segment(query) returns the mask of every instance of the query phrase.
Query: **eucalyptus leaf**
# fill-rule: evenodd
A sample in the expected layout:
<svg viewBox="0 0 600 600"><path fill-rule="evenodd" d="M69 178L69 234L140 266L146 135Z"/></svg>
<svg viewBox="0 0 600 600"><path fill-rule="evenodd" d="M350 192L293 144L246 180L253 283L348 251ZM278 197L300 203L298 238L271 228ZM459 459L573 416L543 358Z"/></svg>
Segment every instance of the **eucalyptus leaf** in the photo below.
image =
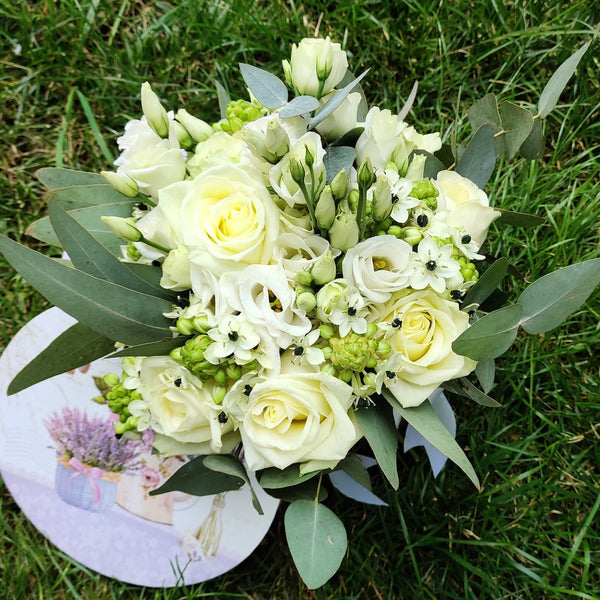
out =
<svg viewBox="0 0 600 600"><path fill-rule="evenodd" d="M268 489L272 489L283 488L297 485L308 480L317 475L320 471L316 471L300 475L298 464L294 464L284 469L279 469L274 467L263 470L259 478L261 487Z"/></svg>
<svg viewBox="0 0 600 600"><path fill-rule="evenodd" d="M522 313L522 307L518 304L514 304L489 313L474 323L455 340L452 345L454 352L471 358L475 360L482 360L499 357L512 345L516 337Z"/></svg>
<svg viewBox="0 0 600 600"><path fill-rule="evenodd" d="M223 85L219 81L215 80L214 82L217 93L217 96L220 113L220 118L225 119L226 117L227 105L231 102L231 98L229 94Z"/></svg>
<svg viewBox="0 0 600 600"><path fill-rule="evenodd" d="M332 96L321 108L309 122L308 127L309 130L314 128L338 108L349 94L363 78L368 73L369 69L368 69Z"/></svg>
<svg viewBox="0 0 600 600"><path fill-rule="evenodd" d="M306 114L319 108L319 101L315 98L311 96L298 96L293 99L280 111L279 116L282 118L289 118Z"/></svg>
<svg viewBox="0 0 600 600"><path fill-rule="evenodd" d="M475 371L477 378L485 393L489 393L494 386L495 372L495 363L494 359L486 359L478 362Z"/></svg>
<svg viewBox="0 0 600 600"><path fill-rule="evenodd" d="M356 157L356 152L354 148L346 146L334 146L329 148L328 152L324 156L323 161L326 171L326 183L330 183L339 172L343 169L345 170L346 174L350 173L350 170Z"/></svg>
<svg viewBox="0 0 600 600"><path fill-rule="evenodd" d="M106 180L100 174L96 173L73 170L64 168L47 167L37 170L35 174L39 181L48 189L65 188L73 186L84 186L98 184L107 184Z"/></svg>
<svg viewBox="0 0 600 600"><path fill-rule="evenodd" d="M183 336L173 337L172 336L162 340L147 343L124 347L113 353L110 357L139 356L164 356L169 354L174 349L182 346L188 338Z"/></svg>
<svg viewBox="0 0 600 600"><path fill-rule="evenodd" d="M250 91L257 100L265 107L273 110L281 107L288 101L288 90L284 82L272 73L248 64L240 63L240 70L243 78Z"/></svg>
<svg viewBox="0 0 600 600"><path fill-rule="evenodd" d="M456 166L456 172L474 182L479 188L483 189L489 180L495 167L496 157L494 131L491 125L484 123L475 133L471 139L460 157Z"/></svg>
<svg viewBox="0 0 600 600"><path fill-rule="evenodd" d="M482 98L474 103L468 110L468 119L473 131L478 130L483 124L491 124L496 132L502 130L502 125L496 97L493 93L488 93Z"/></svg>
<svg viewBox="0 0 600 600"><path fill-rule="evenodd" d="M466 378L464 377L459 379L460 384L466 392L467 396L478 404L488 407L497 408L501 407L501 404L480 390Z"/></svg>
<svg viewBox="0 0 600 600"><path fill-rule="evenodd" d="M371 491L372 490L364 486L344 471L334 471L328 475L331 483L340 493L358 502L381 506L388 506L388 504Z"/></svg>
<svg viewBox="0 0 600 600"><path fill-rule="evenodd" d="M18 373L8 386L7 394L11 395L48 378L60 374L87 364L110 353L114 350L114 341L80 323L75 323L56 338Z"/></svg>
<svg viewBox="0 0 600 600"><path fill-rule="evenodd" d="M500 258L491 265L479 278L473 287L470 288L463 301L463 306L480 305L486 300L499 285L507 274L510 264L506 258Z"/></svg>
<svg viewBox="0 0 600 600"><path fill-rule="evenodd" d="M203 458L203 465L213 471L239 477L248 485L251 493L252 502L255 509L260 515L264 515L264 512L243 464L235 457L229 454L221 455L209 455Z"/></svg>
<svg viewBox="0 0 600 600"><path fill-rule="evenodd" d="M521 326L530 334L538 334L546 332L561 324L566 318L581 306L600 283L600 258L596 258L559 269L542 277L527 287L518 298L518 303L522 308Z"/></svg>
<svg viewBox="0 0 600 600"><path fill-rule="evenodd" d="M591 44L591 39L560 65L545 86L541 94L538 105L538 110L539 114L542 119L548 115L556 105L561 94L571 77L574 73L581 59Z"/></svg>
<svg viewBox="0 0 600 600"><path fill-rule="evenodd" d="M51 201L49 208L50 220L63 248L76 268L93 276L146 294L159 296L165 298L170 298L171 294L167 291L161 292L142 279L137 277L127 266L103 246L55 201Z"/></svg>
<svg viewBox="0 0 600 600"><path fill-rule="evenodd" d="M206 457L199 456L184 464L166 481L158 488L149 492L150 496L159 495L173 491L179 491L196 496L207 496L229 491L241 489L245 481L236 476L225 473L214 471L206 467L203 462Z"/></svg>
<svg viewBox="0 0 600 600"><path fill-rule="evenodd" d="M497 221L500 222L515 226L528 227L536 227L545 224L545 218L536 215L507 210L494 207L494 210L498 211L502 214Z"/></svg>
<svg viewBox="0 0 600 600"><path fill-rule="evenodd" d="M423 150L415 150L411 155L411 161L414 154L426 156L425 164L424 167L423 176L427 178L436 179L439 172L446 170L446 166L439 158L428 152Z"/></svg>
<svg viewBox="0 0 600 600"><path fill-rule="evenodd" d="M280 488L269 488L267 493L271 496L289 502L302 499L322 502L327 499L328 495L326 487L322 485L320 487L318 479L311 479L295 486Z"/></svg>
<svg viewBox="0 0 600 600"><path fill-rule="evenodd" d="M169 312L173 305L168 301L157 297L144 294L92 276L23 246L5 236L0 236L0 250L11 265L34 287L51 302L91 328L113 340L117 340L130 345L161 340L171 335L169 327L171 322L163 316L163 312Z"/></svg>
<svg viewBox="0 0 600 600"><path fill-rule="evenodd" d="M457 442L435 413L429 401L425 401L420 406L404 409L389 390L384 390L384 396L393 408L420 434L431 444L456 464L469 478L476 487L480 490L480 484L477 476L470 462Z"/></svg>
<svg viewBox="0 0 600 600"><path fill-rule="evenodd" d="M111 185L105 184L93 184L54 189L50 190L45 194L44 199L48 202L55 199L66 211L93 206L119 204L117 203L136 204L137 202L115 190Z"/></svg>
<svg viewBox="0 0 600 600"><path fill-rule="evenodd" d="M534 122L532 114L528 109L522 108L511 102L505 101L499 105L499 109L502 121L502 129L505 146L505 151L508 159L512 159L517 153L522 144L528 137L533 127Z"/></svg>
<svg viewBox="0 0 600 600"><path fill-rule="evenodd" d="M117 216L126 218L131 216L135 202L127 202L87 207L68 211L90 234L112 253L121 257L120 247L125 243L115 236L108 226L100 219L104 215ZM48 216L33 222L27 229L25 233L48 244L60 247L60 243L53 229Z"/></svg>
<svg viewBox="0 0 600 600"><path fill-rule="evenodd" d="M526 160L536 160L542 157L544 144L543 143L543 138L542 123L540 118L534 119L532 128L528 136L521 145L520 149L520 153Z"/></svg>
<svg viewBox="0 0 600 600"><path fill-rule="evenodd" d="M289 505L284 516L284 523L287 542L294 562L303 581L311 589L315 589L326 583L337 571L345 554L347 546L347 535L343 524L340 520L330 509L319 503L306 500L297 500Z"/></svg>
<svg viewBox="0 0 600 600"><path fill-rule="evenodd" d="M385 402L380 400L367 408L361 408L355 412L358 421L382 471L394 489L398 489L399 481L397 466L397 458L398 438L391 407Z"/></svg>
<svg viewBox="0 0 600 600"><path fill-rule="evenodd" d="M444 169L448 169L454 165L456 160L454 154L453 156L451 145L443 143L439 150L434 153L435 158L441 161L444 166Z"/></svg>
<svg viewBox="0 0 600 600"><path fill-rule="evenodd" d="M156 266L138 263L127 263L127 267L134 272L136 276L142 279L155 288L159 288L163 290L163 292L168 290L166 290L159 285L162 278L162 270L160 266ZM173 292L171 296L175 299L177 296L177 292Z"/></svg>
<svg viewBox="0 0 600 600"><path fill-rule="evenodd" d="M355 147L357 141L360 136L364 131L364 127L359 126L351 129L345 133L342 137L335 141L330 144L328 152L335 146L350 146Z"/></svg>
<svg viewBox="0 0 600 600"><path fill-rule="evenodd" d="M333 471L336 472L342 471L344 472L362 486L368 490L372 490L370 477L366 467L363 464L359 457L351 454L339 462Z"/></svg>

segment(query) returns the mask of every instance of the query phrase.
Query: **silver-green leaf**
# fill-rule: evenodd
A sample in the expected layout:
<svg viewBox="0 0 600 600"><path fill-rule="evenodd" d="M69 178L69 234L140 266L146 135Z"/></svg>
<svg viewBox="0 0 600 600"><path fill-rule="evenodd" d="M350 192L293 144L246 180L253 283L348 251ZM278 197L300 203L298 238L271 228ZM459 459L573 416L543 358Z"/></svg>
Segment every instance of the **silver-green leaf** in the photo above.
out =
<svg viewBox="0 0 600 600"><path fill-rule="evenodd" d="M108 183L100 174L96 173L73 170L64 168L46 167L38 170L35 174L38 179L47 189L65 188L73 186L82 186L104 184Z"/></svg>
<svg viewBox="0 0 600 600"><path fill-rule="evenodd" d="M496 157L494 131L491 125L484 123L475 133L469 142L459 159L455 170L461 175L469 179L482 189L484 188L492 174L495 167Z"/></svg>
<svg viewBox="0 0 600 600"><path fill-rule="evenodd" d="M284 82L272 73L248 64L240 63L240 69L243 78L250 91L258 101L265 107L273 110L281 107L288 101L288 90Z"/></svg>
<svg viewBox="0 0 600 600"><path fill-rule="evenodd" d="M294 98L288 103L284 107L278 115L282 118L290 118L296 116L304 115L313 111L319 107L319 101L315 98L311 96L299 96Z"/></svg>

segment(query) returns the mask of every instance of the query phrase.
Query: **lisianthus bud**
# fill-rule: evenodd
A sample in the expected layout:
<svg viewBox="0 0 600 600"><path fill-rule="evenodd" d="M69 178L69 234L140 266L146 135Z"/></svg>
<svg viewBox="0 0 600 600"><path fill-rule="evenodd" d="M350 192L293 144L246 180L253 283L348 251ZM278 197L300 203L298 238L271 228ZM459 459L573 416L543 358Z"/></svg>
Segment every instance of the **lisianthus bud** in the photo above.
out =
<svg viewBox="0 0 600 600"><path fill-rule="evenodd" d="M423 233L417 228L413 227L409 227L402 230L403 234L403 238L409 245L414 246L418 244L423 238Z"/></svg>
<svg viewBox="0 0 600 600"><path fill-rule="evenodd" d="M343 202L338 207L338 212L329 230L329 237L331 245L335 248L345 251L353 247L358 243L359 237L359 227L356 220L356 216L350 209L347 202Z"/></svg>
<svg viewBox="0 0 600 600"><path fill-rule="evenodd" d="M184 109L179 109L174 118L184 127L195 142L200 142L205 140L213 134L213 128L206 122L193 116Z"/></svg>
<svg viewBox="0 0 600 600"><path fill-rule="evenodd" d="M299 185L304 182L305 170L301 162L297 158L292 157L289 162L290 172L293 180Z"/></svg>
<svg viewBox="0 0 600 600"><path fill-rule="evenodd" d="M359 184L365 188L370 187L373 181L373 170L370 159L367 157L360 166L358 170L357 179Z"/></svg>
<svg viewBox="0 0 600 600"><path fill-rule="evenodd" d="M128 197L135 197L138 195L139 191L138 185L136 181L124 173L101 171L101 174L106 180L115 190Z"/></svg>
<svg viewBox="0 0 600 600"><path fill-rule="evenodd" d="M391 161L396 167L396 171L399 173L400 177L406 176L409 163L409 156L412 150L413 146L412 144L408 144L404 137L400 135L398 144L394 150L391 157Z"/></svg>
<svg viewBox="0 0 600 600"><path fill-rule="evenodd" d="M267 160L274 163L288 152L290 143L288 134L281 124L278 120L273 119L268 124L266 130L266 134L264 142L266 153L268 153Z"/></svg>
<svg viewBox="0 0 600 600"><path fill-rule="evenodd" d="M425 164L427 157L422 154L413 154L413 157L409 165L406 173L406 177L412 180L422 179L424 175Z"/></svg>
<svg viewBox="0 0 600 600"><path fill-rule="evenodd" d="M173 123L174 132L181 147L185 149L191 149L194 144L194 141L187 130L179 122L175 121Z"/></svg>
<svg viewBox="0 0 600 600"><path fill-rule="evenodd" d="M307 313L310 313L315 308L317 303L315 294L311 292L303 292L298 294L296 298L296 306Z"/></svg>
<svg viewBox="0 0 600 600"><path fill-rule="evenodd" d="M377 221L382 221L388 217L391 211L392 206L391 189L387 178L383 176L378 178L373 188L373 197L372 212L373 218Z"/></svg>
<svg viewBox="0 0 600 600"><path fill-rule="evenodd" d="M140 241L143 237L140 231L135 226L136 221L132 218L127 218L111 216L101 216L102 220L111 230L116 236L124 240L133 242Z"/></svg>
<svg viewBox="0 0 600 600"><path fill-rule="evenodd" d="M334 198L338 201L344 199L347 193L348 187L348 178L346 174L345 169L340 170L331 182L330 187Z"/></svg>
<svg viewBox="0 0 600 600"><path fill-rule="evenodd" d="M141 99L142 109L147 121L150 126L160 137L164 138L168 137L169 131L169 121L167 112L161 103L157 95L153 92L149 83L145 81L141 88Z"/></svg>
<svg viewBox="0 0 600 600"><path fill-rule="evenodd" d="M350 210L354 213L356 213L358 206L358 204L360 197L359 191L357 189L353 189L348 196L348 205Z"/></svg>
<svg viewBox="0 0 600 600"><path fill-rule="evenodd" d="M334 258L331 251L328 251L314 264L311 270L311 274L315 283L318 285L324 285L335 279L336 273L336 266Z"/></svg>
<svg viewBox="0 0 600 600"><path fill-rule="evenodd" d="M327 230L331 225L335 217L336 208L334 198L330 186L328 185L323 189L315 208L315 215L318 225L321 230Z"/></svg>

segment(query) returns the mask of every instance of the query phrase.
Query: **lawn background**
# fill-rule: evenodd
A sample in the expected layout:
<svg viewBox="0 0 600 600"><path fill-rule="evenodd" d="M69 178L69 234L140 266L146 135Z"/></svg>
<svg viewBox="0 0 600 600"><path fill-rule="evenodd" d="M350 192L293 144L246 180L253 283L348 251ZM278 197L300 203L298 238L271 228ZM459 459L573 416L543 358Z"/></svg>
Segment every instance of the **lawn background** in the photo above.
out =
<svg viewBox="0 0 600 600"><path fill-rule="evenodd" d="M169 108L183 107L208 121L219 118L213 81L220 81L234 97L246 97L237 64L245 61L281 74L280 61L288 56L291 43L317 32L343 43L355 73L371 67L363 88L370 103L399 111L416 78L420 92L407 120L423 133L441 130L447 136L457 118L459 141L469 134L465 109L488 91L513 101L534 103L554 69L597 31L600 14L593 1L490 1L483 3L435 0L331 2L76 0L17 2L0 0L0 231L54 256L57 249L43 247L24 234L26 226L46 210L34 170L46 166L64 166L96 171L107 168L125 122L140 115L139 86L148 79ZM598 530L600 443L600 295L597 290L563 327L544 336L519 337L509 356L499 362L494 396L503 408L488 409L454 398L458 424L457 436L483 481L483 492L477 492L453 464L434 480L422 450L398 457L402 484L396 494L377 476L374 489L390 504L389 508L367 507L331 493L328 502L344 520L350 547L338 574L319 591L307 591L292 566L285 543L281 510L265 540L251 557L227 575L201 585L173 590L151 590L111 581L71 561L34 530L0 482L0 599L61 599L306 598L552 599L600 597L600 539ZM528 282L558 267L597 256L600 243L599 159L600 153L598 43L596 39L545 125L547 145L541 162L502 162L487 187L493 205L543 215L548 223L535 231L493 225L489 253L508 256ZM0 258L0 350L4 348L16 331L48 305ZM85 114L87 100L96 122ZM516 291L525 284L514 277Z"/></svg>

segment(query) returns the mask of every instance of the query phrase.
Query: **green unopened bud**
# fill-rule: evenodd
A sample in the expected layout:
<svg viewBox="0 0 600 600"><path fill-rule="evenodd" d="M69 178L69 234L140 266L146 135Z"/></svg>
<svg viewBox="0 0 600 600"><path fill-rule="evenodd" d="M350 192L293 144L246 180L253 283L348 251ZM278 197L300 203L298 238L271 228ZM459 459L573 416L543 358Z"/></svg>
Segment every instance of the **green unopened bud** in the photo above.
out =
<svg viewBox="0 0 600 600"><path fill-rule="evenodd" d="M199 142L204 141L213 134L213 130L211 126L204 121L193 116L184 109L179 109L174 118L184 127L195 142Z"/></svg>
<svg viewBox="0 0 600 600"><path fill-rule="evenodd" d="M290 143L288 134L279 121L274 119L268 123L264 140L266 159L270 162L275 163L288 152Z"/></svg>
<svg viewBox="0 0 600 600"><path fill-rule="evenodd" d="M376 324L372 323L370 323L369 325L368 323L366 334L365 332L365 337L369 339L373 337L376 333L378 329Z"/></svg>
<svg viewBox="0 0 600 600"><path fill-rule="evenodd" d="M296 298L296 304L299 308L307 313L309 313L315 309L317 302L315 294L311 292L303 292L298 294Z"/></svg>
<svg viewBox="0 0 600 600"><path fill-rule="evenodd" d="M423 234L419 228L411 227L402 230L402 237L409 245L414 246L418 244L423 238Z"/></svg>
<svg viewBox="0 0 600 600"><path fill-rule="evenodd" d="M227 392L227 388L224 386L217 385L211 390L211 395L213 400L216 404L221 405L225 396Z"/></svg>
<svg viewBox="0 0 600 600"><path fill-rule="evenodd" d="M115 424L115 433L118 435L123 435L128 429L128 428L127 424L120 421L116 423Z"/></svg>
<svg viewBox="0 0 600 600"><path fill-rule="evenodd" d="M101 395L94 397L91 400L97 404L104 405L106 404L106 399Z"/></svg>
<svg viewBox="0 0 600 600"><path fill-rule="evenodd" d="M311 285L313 281L312 275L307 271L302 270L304 271L299 271L296 275L296 279L298 283L301 286L311 286ZM307 291L309 290L304 290Z"/></svg>
<svg viewBox="0 0 600 600"><path fill-rule="evenodd" d="M192 319L192 323L195 330L202 333L206 333L211 327L209 323L208 317L205 315L200 315Z"/></svg>
<svg viewBox="0 0 600 600"><path fill-rule="evenodd" d="M150 127L162 138L168 137L169 131L169 121L167 112L161 103L157 95L153 92L149 83L145 81L141 88L141 102L144 115Z"/></svg>
<svg viewBox="0 0 600 600"><path fill-rule="evenodd" d="M316 61L316 66L317 76L319 80L324 82L329 76L331 73L333 65L333 60L331 43L328 37L323 44Z"/></svg>
<svg viewBox="0 0 600 600"><path fill-rule="evenodd" d="M173 124L174 131L181 148L188 150L192 148L194 144L194 141L187 130L180 123L175 121Z"/></svg>
<svg viewBox="0 0 600 600"><path fill-rule="evenodd" d="M314 156L311 151L307 144L306 146L305 144L305 161L306 165L310 168L314 165Z"/></svg>
<svg viewBox="0 0 600 600"><path fill-rule="evenodd" d="M328 251L314 264L311 270L311 274L315 283L318 285L324 285L335 279L336 275L336 266L334 258L330 250Z"/></svg>
<svg viewBox="0 0 600 600"><path fill-rule="evenodd" d="M377 221L382 221L388 217L392 208L392 200L391 189L388 181L384 176L377 179L373 191L372 217Z"/></svg>
<svg viewBox="0 0 600 600"><path fill-rule="evenodd" d="M118 382L119 384L120 379L116 374L110 373L103 376L102 379L105 385L110 388L114 387Z"/></svg>
<svg viewBox="0 0 600 600"><path fill-rule="evenodd" d="M176 327L179 332L184 335L190 335L196 331L194 325L193 320L184 317L180 317L176 323Z"/></svg>
<svg viewBox="0 0 600 600"><path fill-rule="evenodd" d="M373 169L369 158L367 157L358 170L357 178L359 185L366 189L372 185L373 179Z"/></svg>
<svg viewBox="0 0 600 600"><path fill-rule="evenodd" d="M282 60L282 66L284 74L284 77L289 87L293 87L292 78L291 66L289 61L287 60Z"/></svg>
<svg viewBox="0 0 600 600"><path fill-rule="evenodd" d="M331 225L335 217L336 207L331 188L328 184L324 188L320 195L315 208L315 215L318 225L321 230L327 230Z"/></svg>
<svg viewBox="0 0 600 600"><path fill-rule="evenodd" d="M136 197L140 191L136 181L124 173L101 171L101 174L112 187L120 193L128 197Z"/></svg>
<svg viewBox="0 0 600 600"><path fill-rule="evenodd" d="M391 350L391 346L388 344L382 341L381 341L377 344L376 351L379 355L384 356L388 354Z"/></svg>
<svg viewBox="0 0 600 600"><path fill-rule="evenodd" d="M140 241L143 237L140 231L135 226L136 221L132 217L127 218L111 216L102 216L101 219L111 230L116 236L126 241L135 242Z"/></svg>
<svg viewBox="0 0 600 600"><path fill-rule="evenodd" d="M360 195L359 191L356 189L354 189L349 193L348 198L348 206L351 211L356 214L358 206Z"/></svg>
<svg viewBox="0 0 600 600"><path fill-rule="evenodd" d="M183 359L182 358L182 352L181 354L182 348L178 347L170 351L169 356L174 360L181 363Z"/></svg>
<svg viewBox="0 0 600 600"><path fill-rule="evenodd" d="M399 142L392 154L391 160L396 166L396 170L402 178L405 176L409 165L409 157L413 148L413 143L408 143L402 136Z"/></svg>
<svg viewBox="0 0 600 600"><path fill-rule="evenodd" d="M399 226L395 225L391 225L387 230L387 234L392 235L393 235L398 238L401 239L403 235L403 229Z"/></svg>
<svg viewBox="0 0 600 600"><path fill-rule="evenodd" d="M396 164L392 161L391 161L387 163L384 168L386 170L391 170L397 173L398 173L398 168Z"/></svg>
<svg viewBox="0 0 600 600"><path fill-rule="evenodd" d="M296 183L300 185L304 182L305 174L305 170L301 162L297 158L291 157L289 163L290 169L290 173L293 179Z"/></svg>
<svg viewBox="0 0 600 600"><path fill-rule="evenodd" d="M346 174L345 169L340 170L331 182L330 187L334 198L339 201L345 198L348 190L348 178Z"/></svg>
<svg viewBox="0 0 600 600"><path fill-rule="evenodd" d="M226 367L226 373L228 378L233 380L235 381L239 380L242 376L242 370L240 366L232 364L231 364Z"/></svg>
<svg viewBox="0 0 600 600"><path fill-rule="evenodd" d="M142 256L141 252L136 248L133 242L129 242L126 247L126 251L127 257L129 257L132 261L136 262L140 260Z"/></svg>
<svg viewBox="0 0 600 600"><path fill-rule="evenodd" d="M330 325L325 324L321 324L319 327L320 335L323 339L328 339L332 338L335 334L336 332L334 328Z"/></svg>
<svg viewBox="0 0 600 600"><path fill-rule="evenodd" d="M214 373L213 378L215 381L219 386L223 386L226 382L227 380L227 376L225 370L221 369L220 369Z"/></svg>
<svg viewBox="0 0 600 600"><path fill-rule="evenodd" d="M326 363L321 366L321 372L334 376L337 376L337 372L334 366L329 363Z"/></svg>
<svg viewBox="0 0 600 600"><path fill-rule="evenodd" d="M350 210L347 203L342 203L338 208L338 213L334 221L329 230L329 236L330 242L333 247L341 250L344 252L353 247L359 242L359 228L355 215Z"/></svg>
<svg viewBox="0 0 600 600"><path fill-rule="evenodd" d="M415 182L411 191L410 195L418 199L423 199L430 196L437 197L439 192L438 191L430 180L424 178L423 180Z"/></svg>

